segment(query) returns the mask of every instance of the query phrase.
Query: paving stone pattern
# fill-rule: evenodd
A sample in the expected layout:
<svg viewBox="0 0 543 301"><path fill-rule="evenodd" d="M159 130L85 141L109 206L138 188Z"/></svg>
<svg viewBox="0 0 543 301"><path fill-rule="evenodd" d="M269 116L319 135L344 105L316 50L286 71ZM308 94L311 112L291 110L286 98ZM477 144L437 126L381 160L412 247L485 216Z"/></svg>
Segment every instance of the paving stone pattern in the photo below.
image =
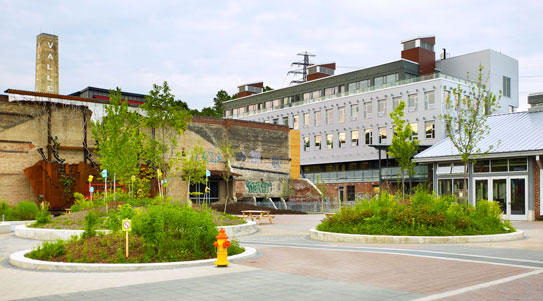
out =
<svg viewBox="0 0 543 301"><path fill-rule="evenodd" d="M165 281L138 285L104 289L68 294L61 294L23 300L87 300L91 299L110 300L241 300L393 300L410 300L421 296L421 295L400 291L383 289L374 287L341 282L306 276L295 275L286 273L260 270L248 272L232 273L227 276L211 276L179 280Z"/></svg>
<svg viewBox="0 0 543 301"><path fill-rule="evenodd" d="M249 243L259 251L257 257L222 268L207 266L150 271L96 273L84 272L55 272L22 270L9 265L7 257L13 252L31 247L39 242L15 237L11 234L0 234L0 300L13 300L32 297L28 300L230 300L410 300L427 297L435 298L437 294L459 293L446 299L451 300L540 300L543 295L543 273L531 276L522 276L527 272L541 270L543 262L543 222L515 223L518 228L527 231L527 238L520 241L499 243L443 245L392 245L329 243L313 241L308 238L308 229L312 228L322 219L322 215L277 216L272 224L261 223L258 233L240 238L243 243ZM502 279L519 275L523 277L512 281ZM491 281L503 281L497 285Z"/></svg>

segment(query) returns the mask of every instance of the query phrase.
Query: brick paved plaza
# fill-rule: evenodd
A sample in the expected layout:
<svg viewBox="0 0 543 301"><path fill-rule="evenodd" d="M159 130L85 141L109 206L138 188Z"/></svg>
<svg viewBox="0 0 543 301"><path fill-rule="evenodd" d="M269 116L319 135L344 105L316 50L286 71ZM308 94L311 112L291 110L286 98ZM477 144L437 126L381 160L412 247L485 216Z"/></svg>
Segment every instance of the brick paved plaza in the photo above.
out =
<svg viewBox="0 0 543 301"><path fill-rule="evenodd" d="M511 242L447 245L381 245L330 243L309 240L308 231L322 219L322 215L298 215L294 216L277 216L272 224L261 223L259 233L239 238L243 244L256 248L258 252L257 257L231 264L228 268L216 268L210 265L166 270L102 273L80 272L49 272L25 270L13 267L8 262L9 254L36 245L36 241L17 238L11 233L0 235L0 300L26 299L43 300L219 300L411 300L415 299L490 300L538 300L543 294L543 222L529 222L515 223L516 227L526 232L526 239Z"/></svg>

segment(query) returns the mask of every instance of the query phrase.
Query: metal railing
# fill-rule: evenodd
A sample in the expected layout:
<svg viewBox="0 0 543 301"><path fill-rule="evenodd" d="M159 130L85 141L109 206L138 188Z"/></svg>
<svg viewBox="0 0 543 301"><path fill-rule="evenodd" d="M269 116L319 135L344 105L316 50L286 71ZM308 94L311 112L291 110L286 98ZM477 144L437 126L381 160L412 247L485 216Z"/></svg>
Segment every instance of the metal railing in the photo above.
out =
<svg viewBox="0 0 543 301"><path fill-rule="evenodd" d="M331 213L339 211L340 205L341 208L348 207L353 207L355 203L354 201L345 201L340 203L336 201L335 202L325 201L301 202L285 202L286 206L281 202L273 201L278 209L284 209L291 210L300 211L308 213ZM264 202L256 202L256 205L264 207L273 208L273 205L268 201Z"/></svg>
<svg viewBox="0 0 543 301"><path fill-rule="evenodd" d="M370 170L344 171L303 173L303 177L308 179L313 182L322 181L329 183L334 182L352 181L359 182L379 182L379 169L372 169ZM392 167L390 168L382 168L382 174L381 176L382 180L394 181L400 179L400 167ZM410 178L413 180L423 180L428 178L428 166L421 165L415 167L415 174ZM404 175L404 179L409 179L409 175Z"/></svg>

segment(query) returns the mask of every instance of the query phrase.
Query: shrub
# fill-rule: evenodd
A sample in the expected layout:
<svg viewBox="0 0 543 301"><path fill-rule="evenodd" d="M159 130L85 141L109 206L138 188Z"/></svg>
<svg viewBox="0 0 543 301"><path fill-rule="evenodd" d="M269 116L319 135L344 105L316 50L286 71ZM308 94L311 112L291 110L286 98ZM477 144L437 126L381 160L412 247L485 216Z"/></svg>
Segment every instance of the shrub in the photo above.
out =
<svg viewBox="0 0 543 301"><path fill-rule="evenodd" d="M71 212L75 212L95 207L95 206L94 202L86 199L85 198L81 193L75 192L74 195L75 200L74 204L70 207Z"/></svg>
<svg viewBox="0 0 543 301"><path fill-rule="evenodd" d="M18 203L16 207L15 212L16 217L22 220L31 220L35 219L39 211L39 209L36 203L29 201L23 201Z"/></svg>
<svg viewBox="0 0 543 301"><path fill-rule="evenodd" d="M40 211L38 213L36 217L36 220L35 225L40 225L49 223L51 220L51 216L49 210L49 203L45 202L44 201L41 205Z"/></svg>
<svg viewBox="0 0 543 301"><path fill-rule="evenodd" d="M507 233L516 231L508 221L501 221L501 212L498 202L479 202L476 207L457 203L454 196L447 196L437 197L422 190L417 190L410 200L403 202L386 193L382 193L381 195L370 200L362 201L352 208L345 208L332 217L327 219L317 226L317 230L332 232L358 234L389 235L441 236L446 235L466 235Z"/></svg>
<svg viewBox="0 0 543 301"><path fill-rule="evenodd" d="M231 243L230 247L227 249L228 255L229 256L231 256L243 253L245 250L244 248L239 245L239 241L235 240L232 240Z"/></svg>
<svg viewBox="0 0 543 301"><path fill-rule="evenodd" d="M213 243L218 232L216 229L210 214L204 211L200 212L194 210L186 205L181 207L177 205L164 204L151 207L146 213L140 216L134 216L132 229L134 234L141 235L146 246L146 257L160 261L179 261L209 258L216 254Z"/></svg>
<svg viewBox="0 0 543 301"><path fill-rule="evenodd" d="M99 222L99 218L97 213L92 210L91 209L85 217L84 224L84 229L83 238L92 237L92 236L96 236L96 230Z"/></svg>
<svg viewBox="0 0 543 301"><path fill-rule="evenodd" d="M17 219L16 216L16 211L7 204L7 202L1 201L0 204L0 216L3 216L4 220L10 221L8 220L13 220Z"/></svg>
<svg viewBox="0 0 543 301"><path fill-rule="evenodd" d="M45 242L24 256L31 258L43 260L49 260L54 257L61 256L65 254L65 244L67 243L61 240L57 240L56 242Z"/></svg>
<svg viewBox="0 0 543 301"><path fill-rule="evenodd" d="M105 222L106 228L113 231L121 231L121 224L123 219L132 219L138 211L133 209L130 204L124 204L119 206L118 210L113 210L115 209L110 210Z"/></svg>

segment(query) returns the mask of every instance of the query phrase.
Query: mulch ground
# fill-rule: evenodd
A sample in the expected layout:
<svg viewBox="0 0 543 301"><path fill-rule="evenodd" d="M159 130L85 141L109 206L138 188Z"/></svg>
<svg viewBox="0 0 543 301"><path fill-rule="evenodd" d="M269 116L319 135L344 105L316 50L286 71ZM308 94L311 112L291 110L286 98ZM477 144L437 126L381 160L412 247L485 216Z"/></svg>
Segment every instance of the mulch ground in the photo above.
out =
<svg viewBox="0 0 543 301"><path fill-rule="evenodd" d="M301 211L292 210L276 209L261 206L257 206L241 202L235 203L229 203L227 206L226 213L233 215L242 215L241 211L246 210L265 210L270 211L271 214L279 215L286 214L306 214L305 212ZM223 212L224 208L224 204L211 204L210 207L218 211Z"/></svg>

